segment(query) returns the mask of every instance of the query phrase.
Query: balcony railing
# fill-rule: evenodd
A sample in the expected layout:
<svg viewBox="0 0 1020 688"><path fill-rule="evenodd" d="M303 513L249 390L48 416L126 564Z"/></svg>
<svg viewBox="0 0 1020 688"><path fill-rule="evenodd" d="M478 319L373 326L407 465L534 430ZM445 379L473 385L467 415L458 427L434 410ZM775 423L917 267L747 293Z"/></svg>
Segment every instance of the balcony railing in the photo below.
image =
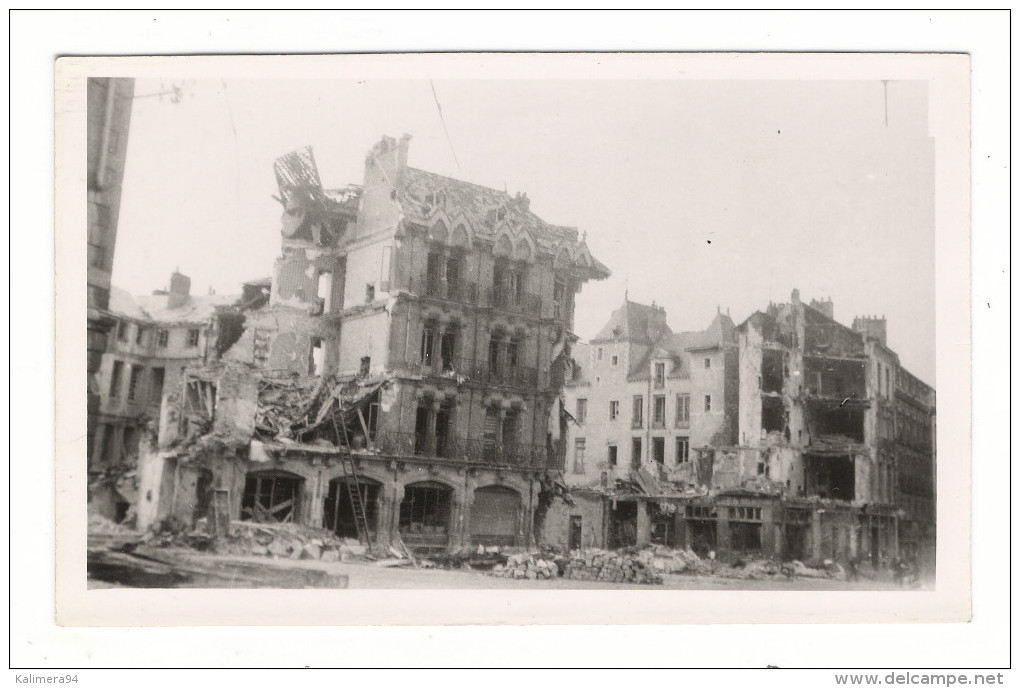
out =
<svg viewBox="0 0 1020 688"><path fill-rule="evenodd" d="M446 357L436 355L425 361L412 361L404 365L411 374L426 377L445 377L452 378L458 376L465 376L469 374L469 368L459 356Z"/></svg>
<svg viewBox="0 0 1020 688"><path fill-rule="evenodd" d="M478 284L459 281L449 281L432 276L426 276L424 283L424 296L464 303L474 304L478 302Z"/></svg>
<svg viewBox="0 0 1020 688"><path fill-rule="evenodd" d="M380 433L375 446L383 454L399 456L443 459L468 464L491 465L521 468L542 469L547 468L547 452L544 446L510 443L480 439L466 440L462 438L434 436L423 433L395 432L391 433Z"/></svg>
<svg viewBox="0 0 1020 688"><path fill-rule="evenodd" d="M490 307L540 317L542 309L542 301L538 295L526 292L518 292L508 287L492 286L487 289L487 303Z"/></svg>
<svg viewBox="0 0 1020 688"><path fill-rule="evenodd" d="M536 368L523 366L511 366L507 364L500 366L492 366L488 359L477 359L465 368L470 379L483 384L512 387L522 389L538 389L547 386L546 376L540 374Z"/></svg>

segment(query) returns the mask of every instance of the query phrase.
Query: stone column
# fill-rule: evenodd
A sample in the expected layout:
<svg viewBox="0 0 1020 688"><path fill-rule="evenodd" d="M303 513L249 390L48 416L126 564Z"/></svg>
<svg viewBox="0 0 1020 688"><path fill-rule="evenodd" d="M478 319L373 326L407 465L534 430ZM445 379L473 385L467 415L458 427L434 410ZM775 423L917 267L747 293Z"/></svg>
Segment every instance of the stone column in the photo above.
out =
<svg viewBox="0 0 1020 688"><path fill-rule="evenodd" d="M643 546L650 543L651 520L649 510L651 506L649 502L643 500L637 502L636 543L637 546Z"/></svg>
<svg viewBox="0 0 1020 688"><path fill-rule="evenodd" d="M822 558L822 540L821 517L821 512L817 510L811 511L811 554L812 558L818 560Z"/></svg>

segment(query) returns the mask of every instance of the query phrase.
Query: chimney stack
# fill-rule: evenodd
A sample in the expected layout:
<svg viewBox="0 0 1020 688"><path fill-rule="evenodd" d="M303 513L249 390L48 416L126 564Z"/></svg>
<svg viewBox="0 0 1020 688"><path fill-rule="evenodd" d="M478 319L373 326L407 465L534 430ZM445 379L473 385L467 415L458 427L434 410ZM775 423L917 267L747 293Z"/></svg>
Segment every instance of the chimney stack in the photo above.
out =
<svg viewBox="0 0 1020 688"><path fill-rule="evenodd" d="M188 300L190 293L191 279L186 276L176 271L171 275L167 306L171 309L181 308Z"/></svg>
<svg viewBox="0 0 1020 688"><path fill-rule="evenodd" d="M863 334L869 338L877 340L881 345L886 346L887 328L887 322L885 316L880 317L874 316L861 316L855 318L852 325L852 329Z"/></svg>
<svg viewBox="0 0 1020 688"><path fill-rule="evenodd" d="M831 298L827 298L825 299L812 299L809 305L816 310L826 315L830 319L834 320L834 305Z"/></svg>

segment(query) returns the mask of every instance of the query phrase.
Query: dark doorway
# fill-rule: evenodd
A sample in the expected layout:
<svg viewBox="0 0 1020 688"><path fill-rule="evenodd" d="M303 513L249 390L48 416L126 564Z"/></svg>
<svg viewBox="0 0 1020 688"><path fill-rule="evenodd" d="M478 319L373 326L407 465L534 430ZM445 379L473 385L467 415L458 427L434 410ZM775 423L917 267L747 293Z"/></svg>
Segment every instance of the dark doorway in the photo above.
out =
<svg viewBox="0 0 1020 688"><path fill-rule="evenodd" d="M806 546L809 529L808 525L787 523L784 527L784 537L785 543L784 560L795 560L804 561L808 551Z"/></svg>
<svg viewBox="0 0 1020 688"><path fill-rule="evenodd" d="M611 541L610 548L616 548L632 546L636 545L637 513L637 502L618 502L615 509L611 513Z"/></svg>
<svg viewBox="0 0 1020 688"><path fill-rule="evenodd" d="M359 539L357 527L348 490L348 480L343 478L337 478L330 481L323 512L324 527L341 537ZM377 532L378 503L381 486L373 481L359 479L361 497L369 530L373 537Z"/></svg>
<svg viewBox="0 0 1020 688"><path fill-rule="evenodd" d="M716 549L716 539L717 533L716 520L689 520L691 549L700 556L704 557Z"/></svg>
<svg viewBox="0 0 1020 688"><path fill-rule="evenodd" d="M303 480L300 476L281 471L266 471L250 474L246 477L245 488L242 500L241 520L251 520L259 522L277 522L282 523L297 522L300 510L300 499Z"/></svg>
<svg viewBox="0 0 1020 688"><path fill-rule="evenodd" d="M570 516L568 531L568 550L577 550L582 548L583 535L582 516L578 515Z"/></svg>

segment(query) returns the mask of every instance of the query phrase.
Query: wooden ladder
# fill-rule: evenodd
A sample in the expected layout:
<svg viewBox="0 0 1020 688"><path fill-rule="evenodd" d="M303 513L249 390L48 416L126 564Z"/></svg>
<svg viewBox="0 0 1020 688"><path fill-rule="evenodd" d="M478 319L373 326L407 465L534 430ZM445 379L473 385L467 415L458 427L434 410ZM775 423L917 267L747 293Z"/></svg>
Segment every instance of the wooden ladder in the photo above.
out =
<svg viewBox="0 0 1020 688"><path fill-rule="evenodd" d="M335 411L332 415L333 425L340 442L340 460L344 476L344 482L354 518L359 542L363 542L371 553L373 545L369 528L364 500L356 465L351 450L349 435L342 407L339 403L340 407L338 415ZM340 424L337 423L337 415L340 416Z"/></svg>

